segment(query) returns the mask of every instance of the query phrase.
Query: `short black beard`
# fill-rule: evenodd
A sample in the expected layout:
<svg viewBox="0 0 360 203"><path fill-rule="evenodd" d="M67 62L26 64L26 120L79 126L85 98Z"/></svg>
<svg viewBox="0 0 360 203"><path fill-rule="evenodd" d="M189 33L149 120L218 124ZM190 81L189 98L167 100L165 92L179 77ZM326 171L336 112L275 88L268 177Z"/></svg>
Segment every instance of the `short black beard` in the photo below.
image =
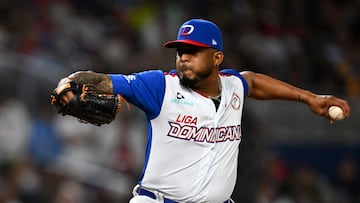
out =
<svg viewBox="0 0 360 203"><path fill-rule="evenodd" d="M195 84L199 82L199 79L195 78L197 79L190 79L186 76L184 74L182 78L180 78L180 84L185 87L189 88L194 86Z"/></svg>
<svg viewBox="0 0 360 203"><path fill-rule="evenodd" d="M212 72L212 69L210 69L207 71L202 73L198 73L196 78L192 79L190 79L185 75L182 76L184 77L179 77L180 79L180 84L185 87L190 88L194 87L197 83L206 78L210 76Z"/></svg>

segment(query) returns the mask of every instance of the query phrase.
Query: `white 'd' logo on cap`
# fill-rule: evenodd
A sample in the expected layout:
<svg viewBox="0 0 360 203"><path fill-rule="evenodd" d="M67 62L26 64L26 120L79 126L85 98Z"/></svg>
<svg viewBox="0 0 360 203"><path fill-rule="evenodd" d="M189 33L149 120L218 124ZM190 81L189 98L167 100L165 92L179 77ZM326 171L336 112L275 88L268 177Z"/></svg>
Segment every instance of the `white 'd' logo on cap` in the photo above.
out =
<svg viewBox="0 0 360 203"><path fill-rule="evenodd" d="M182 26L181 36L183 36L190 35L194 30L194 26L192 25L186 25Z"/></svg>

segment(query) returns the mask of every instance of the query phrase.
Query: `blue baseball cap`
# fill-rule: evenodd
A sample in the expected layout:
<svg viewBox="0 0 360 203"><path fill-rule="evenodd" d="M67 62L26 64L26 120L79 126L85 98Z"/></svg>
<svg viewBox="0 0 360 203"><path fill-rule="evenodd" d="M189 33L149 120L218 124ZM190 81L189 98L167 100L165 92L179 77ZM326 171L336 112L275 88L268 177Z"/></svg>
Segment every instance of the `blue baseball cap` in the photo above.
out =
<svg viewBox="0 0 360 203"><path fill-rule="evenodd" d="M205 47L210 47L222 52L222 35L220 30L217 25L210 21L202 19L193 19L185 22L180 28L176 40L169 41L164 43L164 46L168 48L177 48L181 44L188 44L196 46Z"/></svg>

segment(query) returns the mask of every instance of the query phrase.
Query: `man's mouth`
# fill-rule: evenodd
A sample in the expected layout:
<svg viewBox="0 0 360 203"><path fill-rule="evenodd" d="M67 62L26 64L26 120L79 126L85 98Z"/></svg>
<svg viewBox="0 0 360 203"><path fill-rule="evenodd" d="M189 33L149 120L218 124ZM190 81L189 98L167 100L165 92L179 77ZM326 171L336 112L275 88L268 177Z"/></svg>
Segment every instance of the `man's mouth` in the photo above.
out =
<svg viewBox="0 0 360 203"><path fill-rule="evenodd" d="M185 66L181 67L179 71L184 73L185 72L191 71L191 69L187 67L183 67Z"/></svg>

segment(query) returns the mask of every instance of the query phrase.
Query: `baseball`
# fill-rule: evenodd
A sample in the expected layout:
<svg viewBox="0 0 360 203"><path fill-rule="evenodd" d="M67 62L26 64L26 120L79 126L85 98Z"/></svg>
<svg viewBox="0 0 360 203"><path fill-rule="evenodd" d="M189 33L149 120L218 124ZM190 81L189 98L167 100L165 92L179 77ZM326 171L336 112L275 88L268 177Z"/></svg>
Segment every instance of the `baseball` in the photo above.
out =
<svg viewBox="0 0 360 203"><path fill-rule="evenodd" d="M331 106L328 110L329 115L332 120L337 121L341 120L345 118L345 116L341 108L337 106Z"/></svg>

